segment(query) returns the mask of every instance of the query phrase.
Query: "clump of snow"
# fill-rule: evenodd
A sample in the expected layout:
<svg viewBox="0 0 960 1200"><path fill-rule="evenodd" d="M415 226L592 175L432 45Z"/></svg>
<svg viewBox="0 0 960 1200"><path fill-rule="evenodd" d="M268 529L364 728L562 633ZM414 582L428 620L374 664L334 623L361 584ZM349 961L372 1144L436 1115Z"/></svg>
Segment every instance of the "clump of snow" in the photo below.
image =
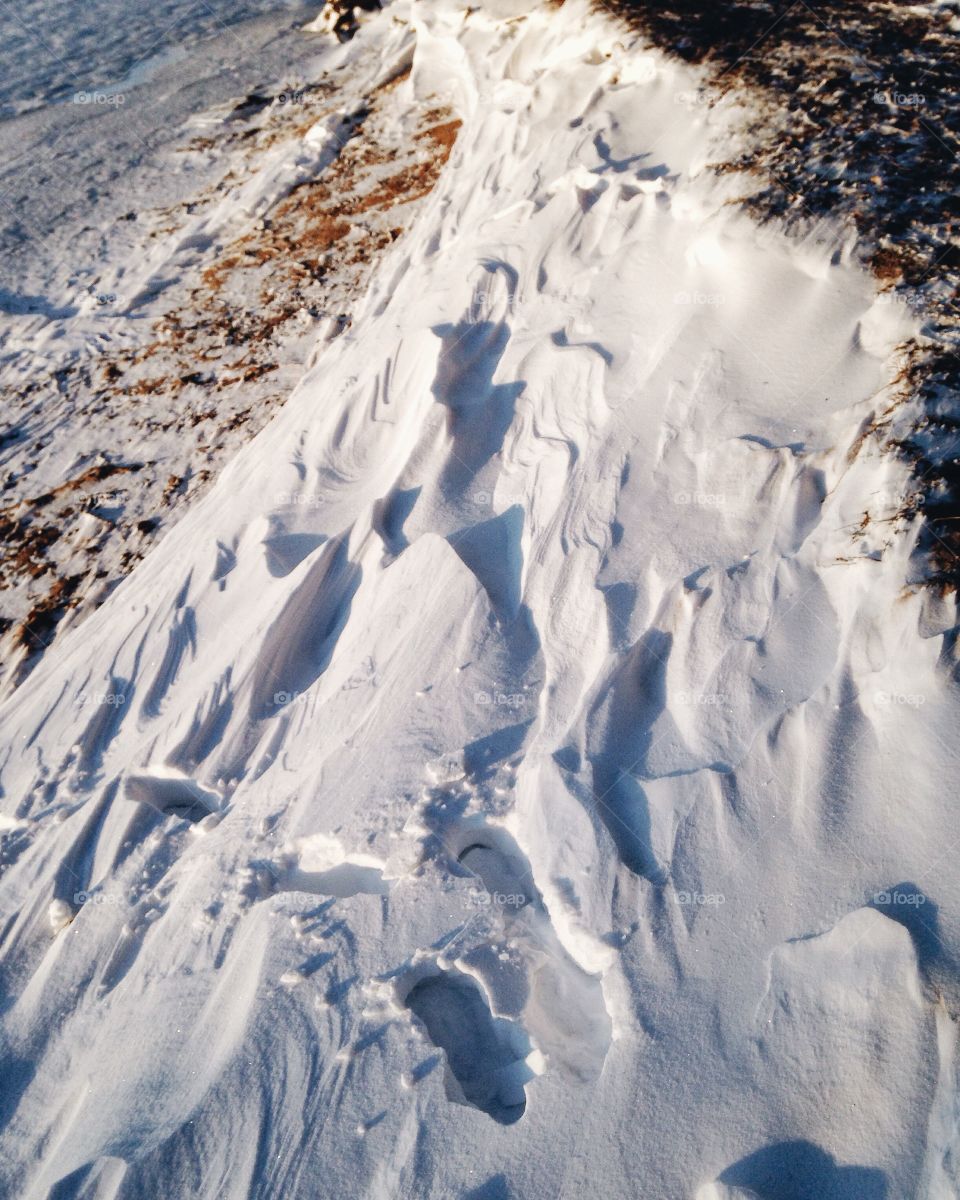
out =
<svg viewBox="0 0 960 1200"><path fill-rule="evenodd" d="M75 914L73 909L67 901L60 899L55 899L49 904L47 913L50 929L55 936L73 921Z"/></svg>

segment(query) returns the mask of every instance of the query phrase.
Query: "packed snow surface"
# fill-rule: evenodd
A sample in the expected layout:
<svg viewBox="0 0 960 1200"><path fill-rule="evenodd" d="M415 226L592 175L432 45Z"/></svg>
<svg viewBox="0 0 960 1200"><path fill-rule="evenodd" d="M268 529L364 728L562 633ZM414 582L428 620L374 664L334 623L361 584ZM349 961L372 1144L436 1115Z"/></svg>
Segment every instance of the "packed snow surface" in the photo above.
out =
<svg viewBox="0 0 960 1200"><path fill-rule="evenodd" d="M915 330L912 316L878 290L836 229L790 239L737 208L745 181L710 170L740 136L737 106L697 104L700 78L585 6L397 0L329 60L395 83L397 102L450 106L462 122L450 160L408 229L385 253L349 329L317 349L288 402L97 612L75 627L2 707L3 1191L15 1197L371 1197L903 1200L957 1195L955 787L956 703L952 604L904 586L911 543L893 525L908 468L875 449L865 432L895 397L899 347ZM328 169L323 128L310 128L301 150L315 171ZM281 161L253 198L268 207L284 191Z"/></svg>

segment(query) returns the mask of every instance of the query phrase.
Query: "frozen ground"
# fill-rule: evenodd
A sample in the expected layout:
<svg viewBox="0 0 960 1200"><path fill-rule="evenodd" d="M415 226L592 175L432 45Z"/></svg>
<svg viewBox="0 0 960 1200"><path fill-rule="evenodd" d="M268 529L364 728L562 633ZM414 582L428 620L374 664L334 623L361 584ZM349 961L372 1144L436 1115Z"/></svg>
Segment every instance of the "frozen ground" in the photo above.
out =
<svg viewBox="0 0 960 1200"><path fill-rule="evenodd" d="M283 352L291 394L253 438L230 440L204 488L96 610L77 616L0 708L2 1066L0 1188L26 1198L277 1197L732 1200L938 1200L959 1194L956 1038L960 920L952 780L958 727L954 596L909 584L918 531L902 514L912 467L870 435L891 407L907 400L904 366L921 319L865 270L855 232L825 219L791 235L743 210L744 177L712 169L750 152L750 93L700 104L707 68L675 60L587 4L398 0L302 74L311 107L298 127L279 102L212 111L195 147L201 195L124 260L105 253L96 286L168 330L162 361L213 354L215 381L236 370L212 327L184 336L182 313L269 316L278 278L331 251L345 274L283 285L321 290ZM4 370L35 373L37 357L104 329L96 295L71 311L9 321ZM143 397L147 418L177 404L186 461L194 394L165 383ZM133 392L152 364L116 359L116 346L96 346ZM66 452L87 401L49 424ZM142 431L116 440L132 455Z"/></svg>

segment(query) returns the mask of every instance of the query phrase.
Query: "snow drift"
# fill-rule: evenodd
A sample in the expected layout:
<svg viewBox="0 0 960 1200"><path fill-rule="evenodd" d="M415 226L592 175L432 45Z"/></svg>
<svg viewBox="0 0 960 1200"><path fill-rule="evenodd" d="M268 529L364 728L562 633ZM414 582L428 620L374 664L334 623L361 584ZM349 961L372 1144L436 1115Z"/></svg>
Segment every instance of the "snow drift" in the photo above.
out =
<svg viewBox="0 0 960 1200"><path fill-rule="evenodd" d="M825 226L792 240L747 218L734 202L745 184L709 166L736 149L738 108L692 104L700 79L581 4L460 6L397 0L330 60L411 67L395 95L451 105L462 123L447 167L410 228L385 255L350 329L322 349L283 409L105 604L59 644L3 708L3 1170L7 1194L28 1197L670 1197L934 1197L956 1195L954 1043L958 903L950 780L956 725L952 604L904 587L911 543L890 530L908 468L874 450L863 434L895 395L898 352L914 321L855 264L852 240Z"/></svg>

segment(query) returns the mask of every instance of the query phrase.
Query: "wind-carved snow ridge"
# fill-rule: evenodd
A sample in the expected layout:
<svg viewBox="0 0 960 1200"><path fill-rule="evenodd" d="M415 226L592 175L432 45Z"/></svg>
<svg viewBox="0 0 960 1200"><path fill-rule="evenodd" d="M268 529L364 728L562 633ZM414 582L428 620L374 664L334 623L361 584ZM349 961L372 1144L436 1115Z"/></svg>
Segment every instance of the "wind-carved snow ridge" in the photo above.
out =
<svg viewBox="0 0 960 1200"><path fill-rule="evenodd" d="M737 155L732 109L691 106L697 74L660 56L585 5L398 3L365 20L351 51L380 59L401 100L451 106L463 123L440 181L380 263L350 328L321 348L286 405L101 609L65 637L3 710L2 920L4 1187L13 1196L473 1197L940 1197L956 1193L957 886L949 870L956 829L946 786L957 726L952 607L903 588L911 546L862 516L904 487L906 468L862 449L863 432L889 399L910 317L878 297L836 230L801 242L757 226L734 205L741 184L707 165Z"/></svg>

